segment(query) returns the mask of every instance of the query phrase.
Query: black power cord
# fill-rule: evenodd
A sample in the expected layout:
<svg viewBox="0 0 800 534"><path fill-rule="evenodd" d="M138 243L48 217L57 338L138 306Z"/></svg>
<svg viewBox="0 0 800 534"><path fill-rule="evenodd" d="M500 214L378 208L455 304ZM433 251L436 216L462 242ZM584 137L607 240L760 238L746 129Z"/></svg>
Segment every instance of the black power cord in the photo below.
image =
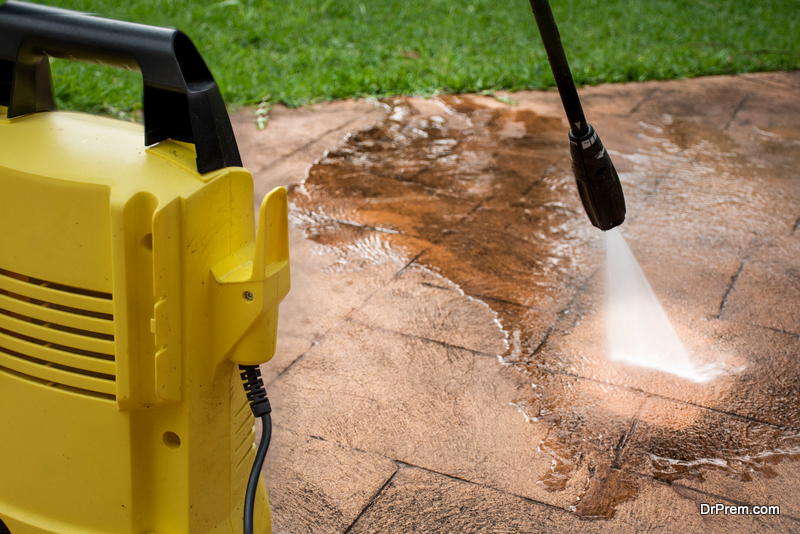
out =
<svg viewBox="0 0 800 534"><path fill-rule="evenodd" d="M271 415L271 408L264 385L259 367L239 365L240 375L253 415L262 420L262 436L251 471L246 491L243 521L244 527L243 534L253 534L253 522L255 497L260 475L270 443L272 430Z"/></svg>

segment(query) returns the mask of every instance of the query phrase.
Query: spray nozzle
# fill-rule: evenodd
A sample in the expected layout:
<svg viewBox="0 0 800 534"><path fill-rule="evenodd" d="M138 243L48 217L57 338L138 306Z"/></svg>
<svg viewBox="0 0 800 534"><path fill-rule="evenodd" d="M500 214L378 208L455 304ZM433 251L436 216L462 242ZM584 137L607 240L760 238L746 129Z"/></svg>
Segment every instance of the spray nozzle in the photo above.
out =
<svg viewBox="0 0 800 534"><path fill-rule="evenodd" d="M569 134L571 163L582 203L591 223L598 228L605 231L620 225L624 221L626 212L624 196L618 175L610 157L597 134L591 126L587 124L588 132L577 138L571 130Z"/></svg>

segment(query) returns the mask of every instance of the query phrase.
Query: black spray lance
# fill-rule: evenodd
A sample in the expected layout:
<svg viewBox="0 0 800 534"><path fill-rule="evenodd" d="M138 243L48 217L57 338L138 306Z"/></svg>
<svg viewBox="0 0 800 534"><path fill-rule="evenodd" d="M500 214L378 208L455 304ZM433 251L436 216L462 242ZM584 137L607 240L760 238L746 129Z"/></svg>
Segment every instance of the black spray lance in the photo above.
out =
<svg viewBox="0 0 800 534"><path fill-rule="evenodd" d="M571 129L569 133L571 163L582 203L589 218L594 226L605 231L620 225L624 221L626 211L624 197L618 175L610 157L595 131L586 121L548 0L530 0L531 5L556 83Z"/></svg>

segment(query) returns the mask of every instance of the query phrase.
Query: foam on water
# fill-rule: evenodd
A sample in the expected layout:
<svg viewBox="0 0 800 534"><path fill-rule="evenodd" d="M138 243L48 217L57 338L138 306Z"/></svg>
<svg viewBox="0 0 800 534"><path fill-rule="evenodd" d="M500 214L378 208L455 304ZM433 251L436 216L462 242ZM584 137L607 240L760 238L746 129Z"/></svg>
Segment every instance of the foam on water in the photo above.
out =
<svg viewBox="0 0 800 534"><path fill-rule="evenodd" d="M721 374L723 370L719 365L698 366L691 360L635 258L618 228L605 232L607 271L607 305L606 326L610 359L674 374L695 382L705 382Z"/></svg>

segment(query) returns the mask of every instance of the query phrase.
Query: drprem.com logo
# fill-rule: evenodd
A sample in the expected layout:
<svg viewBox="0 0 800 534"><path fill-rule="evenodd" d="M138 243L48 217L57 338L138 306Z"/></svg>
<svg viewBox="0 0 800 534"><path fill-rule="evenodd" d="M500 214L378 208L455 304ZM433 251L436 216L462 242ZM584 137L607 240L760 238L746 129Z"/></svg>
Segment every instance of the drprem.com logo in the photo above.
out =
<svg viewBox="0 0 800 534"><path fill-rule="evenodd" d="M721 503L712 504L700 503L700 511L701 515L780 515L780 507L776 505L765 505L761 506L755 505L725 505Z"/></svg>

